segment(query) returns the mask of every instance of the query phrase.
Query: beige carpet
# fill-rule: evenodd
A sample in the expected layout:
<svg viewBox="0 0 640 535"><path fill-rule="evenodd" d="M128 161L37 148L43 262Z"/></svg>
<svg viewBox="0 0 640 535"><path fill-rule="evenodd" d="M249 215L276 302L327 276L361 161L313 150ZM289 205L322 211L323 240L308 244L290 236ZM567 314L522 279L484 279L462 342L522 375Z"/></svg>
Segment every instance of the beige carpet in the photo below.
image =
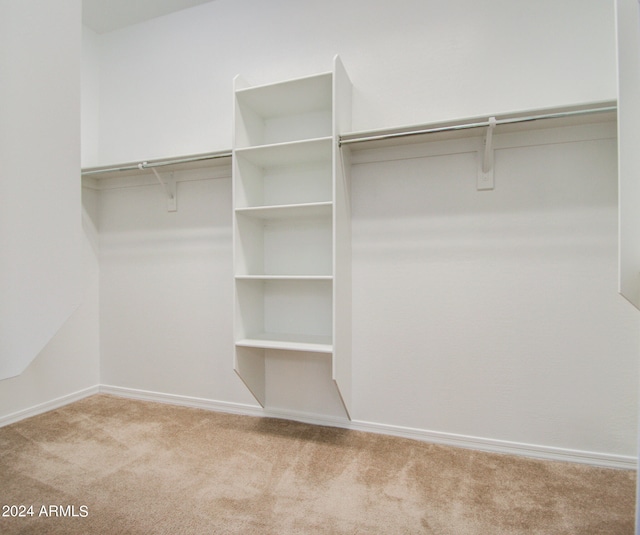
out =
<svg viewBox="0 0 640 535"><path fill-rule="evenodd" d="M0 534L171 534L397 534L478 535L524 534L625 535L633 533L635 472L533 460L426 444L416 441L277 420L238 416L99 395L0 429L0 505L33 505L33 516L0 519Z"/></svg>

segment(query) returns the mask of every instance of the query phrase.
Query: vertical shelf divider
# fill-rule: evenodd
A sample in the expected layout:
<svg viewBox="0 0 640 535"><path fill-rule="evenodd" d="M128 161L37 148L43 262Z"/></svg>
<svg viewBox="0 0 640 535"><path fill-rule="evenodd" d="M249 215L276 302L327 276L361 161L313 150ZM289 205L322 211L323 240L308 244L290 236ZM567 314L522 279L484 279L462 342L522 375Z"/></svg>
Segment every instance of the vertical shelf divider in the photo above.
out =
<svg viewBox="0 0 640 535"><path fill-rule="evenodd" d="M333 215L334 249L333 255L334 269L333 301L334 313L333 317L334 349L332 367L333 378L348 416L351 419L352 380L351 351L352 327L351 248L350 147L340 147L338 143L340 133L351 131L351 116L352 85L339 56L334 57L333 95L333 135L335 140L333 148L333 163L334 211Z"/></svg>

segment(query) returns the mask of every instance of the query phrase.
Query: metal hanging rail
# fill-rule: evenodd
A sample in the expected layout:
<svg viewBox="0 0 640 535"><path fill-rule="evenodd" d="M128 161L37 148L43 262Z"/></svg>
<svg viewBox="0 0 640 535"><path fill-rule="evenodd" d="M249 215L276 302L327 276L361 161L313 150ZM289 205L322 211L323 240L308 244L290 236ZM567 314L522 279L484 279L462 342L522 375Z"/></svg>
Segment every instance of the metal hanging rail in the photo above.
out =
<svg viewBox="0 0 640 535"><path fill-rule="evenodd" d="M170 160L146 161L134 164L128 164L116 167L87 169L82 171L82 176L87 176L112 172L121 172L141 170L172 165L177 165L224 158L230 158L232 155L231 151L220 151L220 152L205 154L189 157L179 158Z"/></svg>
<svg viewBox="0 0 640 535"><path fill-rule="evenodd" d="M346 134L340 137L339 144L342 145L412 136L435 133L450 132L478 128L509 124L529 122L546 119L552 119L617 111L617 106L607 106L603 107L557 112L520 117L497 119L492 124L491 119L483 121L464 124L444 125L444 126L412 130L382 133L373 135L361 134Z"/></svg>
<svg viewBox="0 0 640 535"><path fill-rule="evenodd" d="M555 119L609 112L617 112L617 105L607 105L601 107L552 112L520 117L508 117L501 119L497 119L493 122L493 118L481 121L461 124L454 124L425 128L416 127L416 129L399 131L391 130L375 134L365 133L344 134L339 137L339 146L371 141L375 141L436 133L451 132L494 126L522 123L548 119ZM91 168L82 171L82 176L88 176L114 172L124 172L148 169L165 166L177 165L232 157L232 150L223 151L168 160L148 161L132 164L127 164L115 167Z"/></svg>

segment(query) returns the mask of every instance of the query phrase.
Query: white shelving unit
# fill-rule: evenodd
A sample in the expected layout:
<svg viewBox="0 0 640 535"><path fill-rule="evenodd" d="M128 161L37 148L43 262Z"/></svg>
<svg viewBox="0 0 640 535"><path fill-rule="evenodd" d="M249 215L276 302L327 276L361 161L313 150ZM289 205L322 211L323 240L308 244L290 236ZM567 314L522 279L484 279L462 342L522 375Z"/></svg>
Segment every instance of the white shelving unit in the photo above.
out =
<svg viewBox="0 0 640 535"><path fill-rule="evenodd" d="M322 353L332 360L332 376L348 417L351 397L351 323L350 212L349 189L343 158L348 155L338 147L339 134L350 130L351 84L340 61L336 56L333 71L268 85L250 86L239 77L235 79L234 139L233 156L235 301L235 370L262 406L268 404L265 365L271 351L293 352L303 358L305 353Z"/></svg>

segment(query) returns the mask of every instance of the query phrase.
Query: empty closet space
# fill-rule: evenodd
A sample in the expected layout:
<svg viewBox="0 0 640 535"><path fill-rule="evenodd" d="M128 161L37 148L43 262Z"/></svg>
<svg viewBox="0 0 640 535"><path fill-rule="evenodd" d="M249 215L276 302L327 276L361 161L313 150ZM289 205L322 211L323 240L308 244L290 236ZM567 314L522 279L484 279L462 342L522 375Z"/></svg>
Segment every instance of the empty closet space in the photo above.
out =
<svg viewBox="0 0 640 535"><path fill-rule="evenodd" d="M528 4L420 1L340 3L217 1L106 34L84 33L87 125L83 167L133 165L132 171L85 180L87 207L95 214L99 271L100 379L105 388L127 395L185 402L195 399L209 407L313 421L458 444L624 464L634 463L637 438L637 315L618 291L618 145L615 12L609 2L544 0ZM136 164L218 152L227 155L214 161L154 168L167 189L148 167ZM502 119L589 108L610 108L610 112L507 124ZM366 142L354 138L443 127L451 130ZM497 119L488 151L485 142L492 115ZM167 209L174 182L177 211Z"/></svg>
<svg viewBox="0 0 640 535"><path fill-rule="evenodd" d="M617 147L615 115L608 113L573 121L541 121L529 126L496 128L493 140L495 189L477 190L478 167L482 160L484 128L457 136L429 135L386 143L353 144L351 152L352 368L353 409L359 421L388 422L411 429L438 430L468 437L485 436L527 444L547 435L551 444L580 447L624 453L620 438L633 423L633 404L620 392L634 392L635 337L635 317L629 305L617 295ZM331 208L327 208L327 162L313 156L309 165L293 161L291 168L263 159L237 182L235 219L232 215L231 167L177 173L179 211L167 213L162 190L149 176L145 185L122 179L104 182L99 190L103 375L106 384L251 405L256 395L274 412L344 418L341 401L332 383L333 298ZM232 370L234 347L239 364L261 362L258 391L246 390ZM312 174L309 198L291 185L290 168L304 182ZM233 328L234 299L241 319ZM232 238L235 224L237 240L234 260ZM237 157L238 168L249 162Z"/></svg>

